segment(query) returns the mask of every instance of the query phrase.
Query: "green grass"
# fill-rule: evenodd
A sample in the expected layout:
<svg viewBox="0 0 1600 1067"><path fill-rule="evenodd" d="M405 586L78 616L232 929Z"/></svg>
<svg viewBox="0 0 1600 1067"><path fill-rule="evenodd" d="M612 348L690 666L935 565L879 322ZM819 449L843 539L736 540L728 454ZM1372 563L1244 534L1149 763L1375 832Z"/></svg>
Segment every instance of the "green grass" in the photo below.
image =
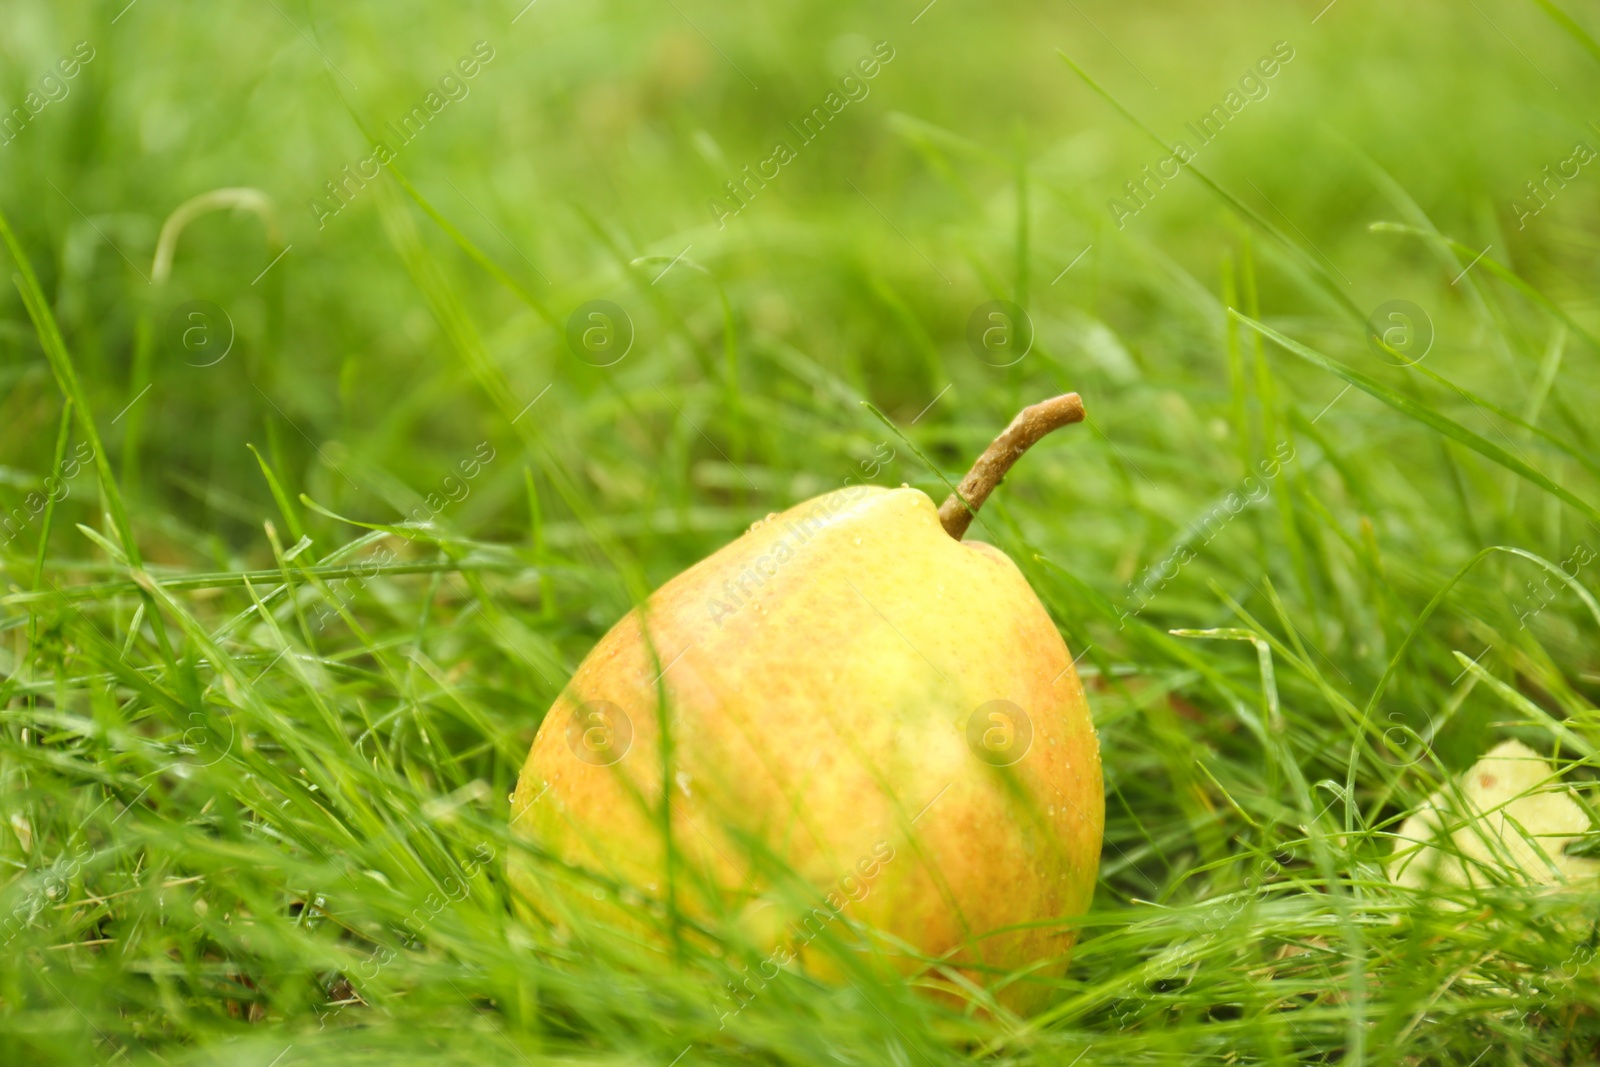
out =
<svg viewBox="0 0 1600 1067"><path fill-rule="evenodd" d="M0 101L8 112L81 40L95 55L0 153L0 207L14 232L0 303L0 507L21 518L0 551L0 1061L8 1063L797 1063L1588 1063L1600 1039L1595 886L1555 895L1507 883L1442 900L1392 887L1383 865L1405 813L1504 736L1557 756L1577 784L1595 779L1600 673L1593 566L1559 581L1550 568L1600 544L1600 160L1586 165L1521 229L1513 199L1599 132L1600 21L1577 2L1069 5L616 3L352 4L34 3L5 4ZM864 973L844 987L786 975L720 1026L753 948L717 928L683 938L675 954L597 926L565 940L515 911L504 872L510 840L507 797L544 711L591 645L638 599L763 516L858 476L936 497L1021 405L1072 388L1091 418L1034 449L973 526L1021 565L1081 662L1106 760L1107 826L1099 889L1070 968L1032 1019L958 1008ZM1282 40L1295 57L1121 230L1106 203ZM494 56L337 215L308 203L417 103L481 40ZM621 362L596 368L567 347L567 316L597 298L623 307L636 336ZM966 342L969 315L990 299L1024 305L1037 337L1020 362L981 361ZM1366 316L1393 299L1422 307L1436 336L1417 365L1366 343ZM810 145L788 130L879 40L895 55ZM173 343L173 309L199 299L226 312L234 347L215 365ZM797 155L720 229L707 202L778 137ZM190 198L228 187L247 206L189 220L165 277L153 272L162 223ZM1246 482L1261 461L1293 452L1274 477Z"/></svg>

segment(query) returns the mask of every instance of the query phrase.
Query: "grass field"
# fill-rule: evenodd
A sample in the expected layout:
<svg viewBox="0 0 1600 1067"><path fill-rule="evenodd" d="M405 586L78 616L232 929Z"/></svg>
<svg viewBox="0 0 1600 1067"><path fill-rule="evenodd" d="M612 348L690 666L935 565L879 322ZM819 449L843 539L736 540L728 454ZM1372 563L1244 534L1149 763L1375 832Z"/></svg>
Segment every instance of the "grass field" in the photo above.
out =
<svg viewBox="0 0 1600 1067"><path fill-rule="evenodd" d="M1508 868L1454 893L1397 887L1386 866L1401 819L1498 741L1514 737L1558 761L1581 803L1600 812L1596 550L1600 543L1600 13L1577 0L1006 5L640 2L249 4L4 1L0 19L0 201L8 246L0 305L0 1063L270 1064L694 1064L1585 1063L1600 1055L1600 903L1594 885L1530 889ZM746 1003L731 992L757 953L713 929L671 954L600 927L560 938L512 906L507 799L543 714L589 648L642 596L764 517L852 479L922 488L937 501L1020 406L1074 389L1090 419L1041 443L987 505L974 531L1020 565L1079 660L1104 752L1108 818L1096 900L1070 967L1031 1018L928 998L907 981L783 978ZM986 336L994 300L1026 311Z"/></svg>

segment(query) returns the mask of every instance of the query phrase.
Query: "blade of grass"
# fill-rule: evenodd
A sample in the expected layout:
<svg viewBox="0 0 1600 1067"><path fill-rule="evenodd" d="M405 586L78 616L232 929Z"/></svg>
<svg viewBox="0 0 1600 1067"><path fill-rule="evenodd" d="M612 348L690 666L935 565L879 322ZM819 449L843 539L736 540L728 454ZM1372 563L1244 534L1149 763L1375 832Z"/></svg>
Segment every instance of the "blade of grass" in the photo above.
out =
<svg viewBox="0 0 1600 1067"><path fill-rule="evenodd" d="M306 536L290 500L266 459L253 444L247 442L246 446L255 458L291 534L297 543Z"/></svg>
<svg viewBox="0 0 1600 1067"><path fill-rule="evenodd" d="M1496 259L1456 240L1408 224L1380 221L1369 224L1369 231L1376 233L1393 233L1419 237L1430 240L1442 240L1459 255L1476 259L1477 264L1503 280L1530 300L1553 314L1596 349L1600 351L1600 340L1558 304Z"/></svg>
<svg viewBox="0 0 1600 1067"><path fill-rule="evenodd" d="M1577 22L1552 0L1533 0L1549 17L1598 62L1600 62L1600 44Z"/></svg>
<svg viewBox="0 0 1600 1067"><path fill-rule="evenodd" d="M66 399L75 410L80 428L93 451L95 468L114 527L130 565L136 573L143 571L143 564L120 491L110 466L109 456L95 424L92 411L59 328L27 256L4 214L0 211L0 234L18 268L14 280L39 337L54 376ZM161 614L152 602L149 617L164 659L170 669L176 670L176 661Z"/></svg>
<svg viewBox="0 0 1600 1067"><path fill-rule="evenodd" d="M37 590L42 583L48 545L57 498L52 494L48 494L42 521L31 588ZM51 468L56 478L61 478L67 446L70 436L73 403L69 397L63 404Z"/></svg>
<svg viewBox="0 0 1600 1067"><path fill-rule="evenodd" d="M1600 510L1551 480L1539 471L1473 431L1376 381L1329 358L1255 320L1236 311L1229 311L1243 323L1314 366L1320 367L1404 414L1520 476L1532 484L1557 497L1593 521L1600 521Z"/></svg>

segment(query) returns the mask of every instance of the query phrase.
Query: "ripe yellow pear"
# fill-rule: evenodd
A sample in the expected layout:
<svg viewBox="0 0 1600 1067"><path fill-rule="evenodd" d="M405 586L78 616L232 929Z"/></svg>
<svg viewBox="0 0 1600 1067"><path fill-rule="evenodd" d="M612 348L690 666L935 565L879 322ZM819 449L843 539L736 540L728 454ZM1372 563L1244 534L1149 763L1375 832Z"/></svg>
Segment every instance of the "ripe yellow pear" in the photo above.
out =
<svg viewBox="0 0 1600 1067"><path fill-rule="evenodd" d="M918 489L856 486L826 494L757 523L741 537L664 585L596 644L540 727L513 798L513 826L549 856L594 873L625 897L741 931L770 953L759 969L766 980L786 966L831 972L817 938L856 940L862 932L901 969L941 980L935 960L982 984L1019 967L1059 974L1074 938L1069 920L1086 912L1095 886L1103 826L1103 789L1097 740L1073 661L1058 631L1017 567L993 546L959 540L975 510L1020 453L1051 429L1084 417L1072 394L1027 409L990 448L942 510ZM541 865L522 863L515 872L530 906L549 916L567 915ZM1037 1003L1043 988L1021 981L1001 991L1001 1001L1023 1009Z"/></svg>

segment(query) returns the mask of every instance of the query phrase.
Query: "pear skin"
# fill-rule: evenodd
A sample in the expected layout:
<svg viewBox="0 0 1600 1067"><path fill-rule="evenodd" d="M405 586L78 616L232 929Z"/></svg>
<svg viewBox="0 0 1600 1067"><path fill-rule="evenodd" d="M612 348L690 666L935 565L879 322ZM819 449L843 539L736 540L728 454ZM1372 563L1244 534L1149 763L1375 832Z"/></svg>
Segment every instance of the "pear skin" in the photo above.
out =
<svg viewBox="0 0 1600 1067"><path fill-rule="evenodd" d="M586 658L539 728L513 798L513 826L546 854L660 903L670 895L680 914L747 933L757 945L774 947L771 963L831 973L818 938L839 944L869 930L873 953L909 973L945 961L977 981L1032 964L1043 975L1060 974L1095 886L1103 827L1104 800L1098 744L1083 690L1064 641L1017 567L993 546L951 538L930 499L919 490L856 486L826 494L756 524L745 535L670 581L615 626ZM525 860L512 871L531 908L557 915L556 885ZM1009 986L1000 999L1015 1008L1037 1003L1045 989L1024 982ZM670 768L670 826L662 813L663 768Z"/></svg>

